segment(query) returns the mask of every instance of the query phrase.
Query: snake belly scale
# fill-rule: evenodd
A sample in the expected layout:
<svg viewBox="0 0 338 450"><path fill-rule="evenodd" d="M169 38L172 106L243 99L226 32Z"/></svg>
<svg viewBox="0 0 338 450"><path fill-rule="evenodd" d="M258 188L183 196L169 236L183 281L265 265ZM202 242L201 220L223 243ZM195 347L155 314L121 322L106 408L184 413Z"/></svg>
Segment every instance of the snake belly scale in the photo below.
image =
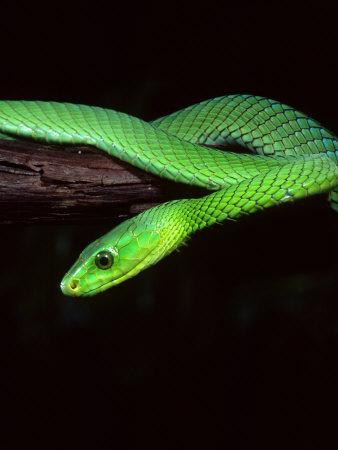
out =
<svg viewBox="0 0 338 450"><path fill-rule="evenodd" d="M124 281L157 262L177 248L191 235L199 230L227 219L236 219L266 208L324 192L329 192L332 207L338 210L338 138L317 122L291 107L267 98L251 95L229 95L201 102L149 123L127 114L97 107L64 103L33 101L0 101L0 139L21 137L54 144L86 144L95 146L105 152L146 171L177 182L204 187L212 192L202 198L175 200L159 205L125 221L86 247L61 282L62 293L71 296L92 296ZM230 151L238 145L247 149L247 154Z"/></svg>

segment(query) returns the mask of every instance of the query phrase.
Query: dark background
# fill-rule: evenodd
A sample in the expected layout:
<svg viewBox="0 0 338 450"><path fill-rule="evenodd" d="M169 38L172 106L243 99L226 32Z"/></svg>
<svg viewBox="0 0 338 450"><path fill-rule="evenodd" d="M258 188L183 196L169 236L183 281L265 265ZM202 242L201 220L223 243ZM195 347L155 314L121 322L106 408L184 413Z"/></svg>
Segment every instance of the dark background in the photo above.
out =
<svg viewBox="0 0 338 450"><path fill-rule="evenodd" d="M338 378L337 233L337 218L322 196L252 216L238 223L228 223L203 232L191 240L188 247L130 281L88 301L64 298L57 287L60 279L83 247L115 224L110 222L77 226L1 226L1 290L1 422L0 444L7 449L33 446L37 448L156 449L331 449L337 446ZM236 2L213 8L208 1L204 7L164 2L150 6L126 4L124 8L93 3L75 8L47 3L45 9L33 10L30 3L20 9L2 1L0 21L0 97L68 101L106 106L151 119L208 98L229 93L252 93L274 98L304 111L338 133L337 10L320 2L301 7L280 2L276 5Z"/></svg>

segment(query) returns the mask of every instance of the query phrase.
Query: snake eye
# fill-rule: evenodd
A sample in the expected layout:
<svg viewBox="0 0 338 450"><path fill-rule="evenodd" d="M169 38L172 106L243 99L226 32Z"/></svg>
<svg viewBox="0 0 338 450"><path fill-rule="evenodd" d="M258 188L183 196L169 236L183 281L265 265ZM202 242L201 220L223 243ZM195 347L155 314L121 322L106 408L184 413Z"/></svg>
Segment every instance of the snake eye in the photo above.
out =
<svg viewBox="0 0 338 450"><path fill-rule="evenodd" d="M112 253L111 253L108 251L102 251L97 254L95 258L95 263L98 268L103 270L108 269L112 266L114 258L113 257Z"/></svg>

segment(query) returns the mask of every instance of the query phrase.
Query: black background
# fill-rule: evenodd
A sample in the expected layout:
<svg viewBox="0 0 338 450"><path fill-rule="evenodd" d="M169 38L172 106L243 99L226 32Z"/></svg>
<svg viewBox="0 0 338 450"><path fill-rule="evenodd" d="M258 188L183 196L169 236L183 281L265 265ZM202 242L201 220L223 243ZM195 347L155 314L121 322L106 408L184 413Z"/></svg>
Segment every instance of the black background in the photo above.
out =
<svg viewBox="0 0 338 450"><path fill-rule="evenodd" d="M58 288L59 280L84 245L112 227L113 223L77 226L2 226L1 231L1 375L1 417L3 449L33 445L37 448L156 449L204 448L209 449L332 449L338 444L337 419L338 336L337 277L337 218L322 196L204 231L190 241L189 246L141 275L91 300L76 301L63 297ZM68 101L106 106L150 120L201 100L229 93L252 93L274 98L304 111L338 133L337 10L322 3L297 5L237 2L214 7L207 1L204 7L165 2L144 6L93 3L76 7L47 4L35 11L29 3L20 9L2 1L0 23L0 97Z"/></svg>

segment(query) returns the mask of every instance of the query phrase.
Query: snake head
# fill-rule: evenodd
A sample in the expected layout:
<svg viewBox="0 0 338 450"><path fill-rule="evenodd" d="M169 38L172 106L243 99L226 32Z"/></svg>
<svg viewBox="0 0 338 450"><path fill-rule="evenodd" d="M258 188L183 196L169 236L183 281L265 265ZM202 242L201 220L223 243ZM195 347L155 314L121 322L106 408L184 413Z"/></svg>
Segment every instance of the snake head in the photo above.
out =
<svg viewBox="0 0 338 450"><path fill-rule="evenodd" d="M61 282L61 290L66 295L75 297L82 296L92 296L124 281L132 277L148 266L154 264L157 260L156 253L160 239L160 231L151 225L147 226L136 217L128 220L122 223L112 230L87 246L80 255L78 259L66 274Z"/></svg>
<svg viewBox="0 0 338 450"><path fill-rule="evenodd" d="M187 215L182 215L180 221L178 216L183 199L179 202L175 201L166 203L150 209L122 223L112 230L86 247L77 260L64 277L61 283L61 289L64 294L72 297L87 296L93 296L134 276L141 271L154 264L167 255L180 245L187 235L186 229L182 225Z"/></svg>

